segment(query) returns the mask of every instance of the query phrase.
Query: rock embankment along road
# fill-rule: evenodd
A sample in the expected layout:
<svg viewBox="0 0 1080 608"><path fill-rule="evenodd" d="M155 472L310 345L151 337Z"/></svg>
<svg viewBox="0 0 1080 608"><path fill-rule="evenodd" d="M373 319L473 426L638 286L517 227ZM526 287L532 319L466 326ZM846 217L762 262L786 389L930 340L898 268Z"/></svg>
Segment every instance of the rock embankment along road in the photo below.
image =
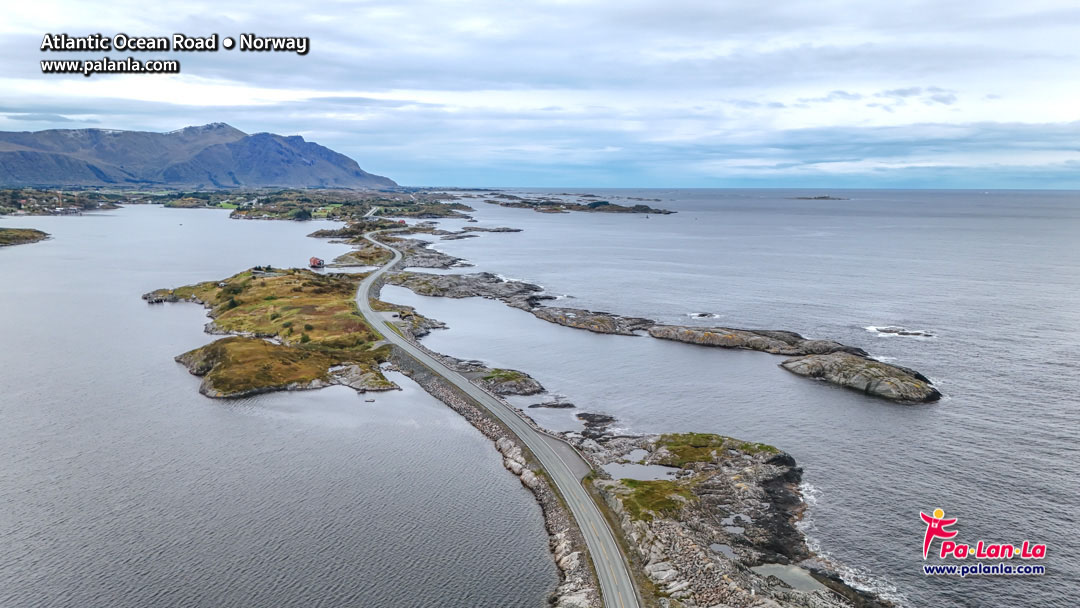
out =
<svg viewBox="0 0 1080 608"><path fill-rule="evenodd" d="M369 324L383 334L386 340L466 394L509 428L534 455L564 499L584 538L596 572L604 604L608 608L640 608L640 604L626 560L607 521L581 482L580 476L573 471L581 469L581 463L568 463L566 458L577 457L571 449L558 449L550 443L553 439L535 428L514 410L397 333L381 315L371 307L369 293L372 286L402 259L401 252L374 239L372 231L363 236L369 241L392 252L393 258L362 281L358 289L357 304L361 313Z"/></svg>

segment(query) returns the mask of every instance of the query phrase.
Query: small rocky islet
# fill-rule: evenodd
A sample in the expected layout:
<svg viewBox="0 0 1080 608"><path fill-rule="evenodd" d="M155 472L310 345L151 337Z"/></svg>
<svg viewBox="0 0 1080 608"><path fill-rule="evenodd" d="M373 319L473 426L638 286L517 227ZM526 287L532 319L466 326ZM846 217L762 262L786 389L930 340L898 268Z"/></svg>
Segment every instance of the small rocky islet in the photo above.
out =
<svg viewBox="0 0 1080 608"><path fill-rule="evenodd" d="M601 333L633 336L645 332L652 337L702 346L753 350L792 357L779 364L783 369L802 376L819 379L870 395L904 403L924 403L938 400L942 395L923 374L911 369L874 360L862 349L833 341L809 339L790 331L666 325L648 319L574 308L545 306L544 301L554 300L540 286L525 282L507 280L492 273L436 274L402 271L387 276L388 283L408 288L420 295L455 298L482 297L501 301L510 306L524 310L543 320L565 326Z"/></svg>

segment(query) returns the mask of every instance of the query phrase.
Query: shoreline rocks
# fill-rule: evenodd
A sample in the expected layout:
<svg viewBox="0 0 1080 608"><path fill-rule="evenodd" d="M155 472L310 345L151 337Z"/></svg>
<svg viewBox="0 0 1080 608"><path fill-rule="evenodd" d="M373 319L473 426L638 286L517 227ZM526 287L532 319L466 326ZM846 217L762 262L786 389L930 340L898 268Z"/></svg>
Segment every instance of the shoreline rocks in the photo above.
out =
<svg viewBox="0 0 1080 608"><path fill-rule="evenodd" d="M700 345L752 350L790 356L796 355L823 354L841 351L861 356L868 356L864 350L828 340L815 340L807 339L794 332L778 330L754 330L719 327L698 327L663 325L655 325L648 330L651 337Z"/></svg>
<svg viewBox="0 0 1080 608"><path fill-rule="evenodd" d="M576 408L576 405L570 402L559 400L531 404L526 407L536 409L536 408L557 409L572 409Z"/></svg>
<svg viewBox="0 0 1080 608"><path fill-rule="evenodd" d="M556 324L574 328L587 330L596 333L636 336L638 331L646 330L655 324L653 320L636 317L625 317L611 313L572 308L537 306L529 311L538 318Z"/></svg>
<svg viewBox="0 0 1080 608"><path fill-rule="evenodd" d="M570 438L596 466L621 460L629 453L645 450L644 464L680 467L674 479L642 481L601 478L593 481L628 541L635 560L661 595L659 605L669 608L701 606L849 608L853 605L884 608L893 604L848 586L824 559L813 557L797 524L805 506L798 488L803 473L791 456L771 446L711 434L687 433L592 439L577 437ZM821 585L813 590L797 591L776 576L760 574L749 568L767 563L806 569Z"/></svg>
<svg viewBox="0 0 1080 608"><path fill-rule="evenodd" d="M365 368L353 362L338 362L324 354L283 345L258 338L234 335L191 350L175 357L191 374L202 378L198 391L205 396L217 399L241 398L265 393L281 391L313 390L333 385L347 386L361 393L371 391L401 390L398 386L384 377L375 369ZM251 367L258 364L258 373L252 374Z"/></svg>
<svg viewBox="0 0 1080 608"><path fill-rule="evenodd" d="M413 267L443 269L473 266L462 259L438 251L430 248L431 242L420 239L396 237L383 237L384 241L401 251L403 256L402 267Z"/></svg>
<svg viewBox="0 0 1080 608"><path fill-rule="evenodd" d="M544 290L541 286L520 281L509 281L494 274L486 272L466 274L439 274L412 272L397 272L386 275L387 283L407 288L420 295L458 299L472 297L480 297L501 301L513 307L528 310L536 305L535 297Z"/></svg>
<svg viewBox="0 0 1080 608"><path fill-rule="evenodd" d="M582 435L586 437L597 438L605 436L609 427L617 420L611 415L583 412L576 414L576 418L584 423L584 428Z"/></svg>
<svg viewBox="0 0 1080 608"><path fill-rule="evenodd" d="M455 371L478 383L484 388L498 395L518 395L525 396L543 393L546 389L536 380L526 373L518 370L488 367L484 362L477 360L464 360L428 350L430 354Z"/></svg>
<svg viewBox="0 0 1080 608"><path fill-rule="evenodd" d="M771 330L749 330L718 327L704 328L663 325L655 325L648 330L651 337L707 346L752 350L774 354L796 356L781 362L780 367L798 375L820 379L870 395L906 403L924 403L938 400L942 395L925 376L915 370L878 361L870 357L864 350L828 340L810 340L794 332Z"/></svg>
<svg viewBox="0 0 1080 608"><path fill-rule="evenodd" d="M515 370L495 368L480 372L476 379L481 386L499 395L519 395L523 396L539 394L545 392L545 388L536 380L524 372Z"/></svg>

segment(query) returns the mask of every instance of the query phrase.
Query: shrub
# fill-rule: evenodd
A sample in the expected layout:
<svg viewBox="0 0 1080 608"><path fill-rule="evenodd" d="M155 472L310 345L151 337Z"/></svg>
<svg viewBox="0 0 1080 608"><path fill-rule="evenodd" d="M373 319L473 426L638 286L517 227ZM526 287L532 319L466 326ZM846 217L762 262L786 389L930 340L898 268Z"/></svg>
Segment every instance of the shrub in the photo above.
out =
<svg viewBox="0 0 1080 608"><path fill-rule="evenodd" d="M306 333L302 333L300 340L301 343L306 343L310 342L311 338Z"/></svg>
<svg viewBox="0 0 1080 608"><path fill-rule="evenodd" d="M314 329L314 326L310 324L305 324L304 327L305 330L310 331Z"/></svg>

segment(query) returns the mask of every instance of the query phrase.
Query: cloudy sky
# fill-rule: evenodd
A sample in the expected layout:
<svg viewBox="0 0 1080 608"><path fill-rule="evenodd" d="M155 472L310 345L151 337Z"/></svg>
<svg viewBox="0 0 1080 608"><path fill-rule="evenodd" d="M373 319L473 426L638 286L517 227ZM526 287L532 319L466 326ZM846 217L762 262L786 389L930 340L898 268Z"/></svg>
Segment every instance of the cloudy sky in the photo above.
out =
<svg viewBox="0 0 1080 608"><path fill-rule="evenodd" d="M1080 188L1080 4L1073 1L931 0L703 1L465 0L186 2L170 3L168 10L147 10L147 2L8 2L0 27L0 131L90 127L163 131L221 120L247 132L296 133L349 155L370 171L409 185L554 186ZM311 37L310 54L220 52L175 54L183 67L180 75L42 75L38 61L69 56L38 51L45 33L71 34L187 35L295 35ZM126 53L70 54L79 59ZM139 53L139 59L167 57L161 53Z"/></svg>

